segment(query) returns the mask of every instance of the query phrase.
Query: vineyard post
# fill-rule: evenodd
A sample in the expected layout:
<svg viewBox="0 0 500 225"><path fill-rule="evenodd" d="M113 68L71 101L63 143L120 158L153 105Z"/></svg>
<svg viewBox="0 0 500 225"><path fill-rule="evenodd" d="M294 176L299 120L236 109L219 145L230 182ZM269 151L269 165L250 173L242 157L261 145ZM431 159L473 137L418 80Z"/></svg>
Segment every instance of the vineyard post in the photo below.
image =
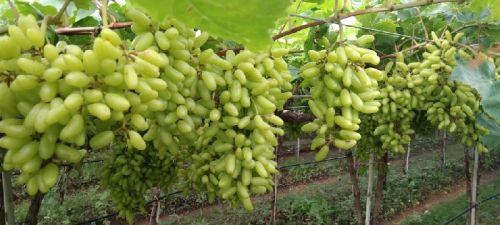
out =
<svg viewBox="0 0 500 225"><path fill-rule="evenodd" d="M404 174L408 174L409 170L409 164L411 148L411 140L407 145L407 150L405 158L404 167Z"/></svg>
<svg viewBox="0 0 500 225"><path fill-rule="evenodd" d="M272 204L272 209L271 220L271 224L275 225L276 223L277 204L277 197L278 189L279 173L276 173L274 176L274 186ZM275 149L276 161L277 163L278 161L278 154L280 143L282 142L281 138L278 138L277 142L278 142Z"/></svg>
<svg viewBox="0 0 500 225"><path fill-rule="evenodd" d="M359 178L357 174L357 170L354 163L354 159L352 151L350 151L346 153L346 157L348 161L348 171L350 176L352 188L353 198L354 196L353 203L354 212L355 214L356 224L362 224L362 215L361 202L360 185Z"/></svg>
<svg viewBox="0 0 500 225"><path fill-rule="evenodd" d="M4 196L3 186L4 185L0 184L0 225L4 225L6 224L5 217L5 213ZM4 183L2 181L2 173L0 173L0 183Z"/></svg>
<svg viewBox="0 0 500 225"><path fill-rule="evenodd" d="M26 215L23 225L36 225L38 222L38 214L45 194L39 192L32 198L28 212Z"/></svg>
<svg viewBox="0 0 500 225"><path fill-rule="evenodd" d="M151 212L149 221L149 225L157 225L158 223L157 217L158 218L160 213L159 209L160 207L160 203L159 205L160 199L161 190L159 187L155 187L153 191L152 196L153 201L152 202Z"/></svg>
<svg viewBox="0 0 500 225"><path fill-rule="evenodd" d="M382 210L383 196L386 183L387 179L388 169L388 152L385 152L383 156L378 160L377 171L377 181L375 191L374 201L373 216L373 224L379 224L381 219L380 217Z"/></svg>
<svg viewBox="0 0 500 225"><path fill-rule="evenodd" d="M479 162L478 161L479 155L479 151L475 148L473 148L474 154L474 160L472 180L471 195L471 204L472 206L476 206L477 202L476 203L477 193L477 188L478 166ZM476 223L477 208L475 207L471 209L470 218L470 223L471 225L475 225Z"/></svg>
<svg viewBox="0 0 500 225"><path fill-rule="evenodd" d="M469 158L469 150L466 146L464 149L464 171L466 179L466 193L469 205L467 206L472 207L471 192L471 176L469 168L469 163L470 165ZM467 217L466 225L470 225L470 213Z"/></svg>
<svg viewBox="0 0 500 225"><path fill-rule="evenodd" d="M370 154L369 164L368 175L367 193L366 198L366 204L365 221L365 225L370 225L370 221L371 201L372 194L373 178L373 169L374 153Z"/></svg>
<svg viewBox="0 0 500 225"><path fill-rule="evenodd" d="M11 172L9 171L4 171L6 172L2 172L2 181L4 198L4 202L6 215L7 223L9 225L15 225L15 213L13 199L13 195L11 177Z"/></svg>
<svg viewBox="0 0 500 225"><path fill-rule="evenodd" d="M441 167L444 167L446 162L446 145L447 131L445 130L443 130L442 138L441 155Z"/></svg>
<svg viewBox="0 0 500 225"><path fill-rule="evenodd" d="M300 146L301 148L300 139L300 135L297 136L297 141L296 146L297 144L296 153L296 160L299 160L300 158Z"/></svg>

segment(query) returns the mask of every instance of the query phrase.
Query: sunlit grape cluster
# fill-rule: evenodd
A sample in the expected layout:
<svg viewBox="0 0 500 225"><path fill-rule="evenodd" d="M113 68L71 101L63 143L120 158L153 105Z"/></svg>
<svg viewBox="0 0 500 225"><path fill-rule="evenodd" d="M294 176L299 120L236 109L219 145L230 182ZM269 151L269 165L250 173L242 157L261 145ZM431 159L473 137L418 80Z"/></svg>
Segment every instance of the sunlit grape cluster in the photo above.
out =
<svg viewBox="0 0 500 225"><path fill-rule="evenodd" d="M450 81L449 78L454 68L457 64L457 56L466 59L472 58L465 50L457 48L454 44L459 41L463 34L458 32L453 38L449 31L445 32L446 39L439 39L436 34L432 32L434 42L426 45L426 52L422 55L425 59L421 62L416 62L408 64L413 74L416 74L424 79L422 86L425 99L424 107L427 112L427 119L439 129L446 129L451 133L456 133L460 141L468 147L475 147L481 151L488 151L479 139L481 135L487 134L488 130L476 122L476 117L480 110L480 102L478 93L468 85L455 81Z"/></svg>
<svg viewBox="0 0 500 225"><path fill-rule="evenodd" d="M312 140L311 149L321 148L316 155L316 160L323 160L327 155L331 145L341 149L351 149L362 138L358 131L361 122L359 114L371 114L377 112L381 104L379 100L380 94L378 81L385 79L383 72L368 65L376 65L381 61L374 51L346 43L341 43L333 50L309 51L308 54L311 61L303 66L300 70L301 77L312 86L310 92L312 98L308 102L309 108L316 118L313 122L305 124L302 128L302 132L316 132L316 137ZM357 44L361 46L371 43L375 38L371 35L363 35L357 40Z"/></svg>
<svg viewBox="0 0 500 225"><path fill-rule="evenodd" d="M405 151L404 145L409 144L411 137L415 132L411 127L415 114L415 110L420 108L424 99L420 86L423 82L422 78L418 76L411 76L408 66L404 63L404 54L398 53L395 61L391 61L386 64L385 71L387 78L380 90L381 94L382 102L381 110L372 117L376 121L377 125L372 135L377 136L382 144L380 147L385 150L401 153Z"/></svg>
<svg viewBox="0 0 500 225"><path fill-rule="evenodd" d="M185 177L185 187L208 192L211 199L218 197L234 202L242 202L246 209L253 209L250 193L262 193L272 189L272 175L277 172L274 151L277 141L276 136L285 133L279 128L284 122L273 113L282 107L291 94L290 74L286 62L281 58L288 51L279 49L269 53L258 54L246 50L236 53L229 51L222 57L210 49L200 49L210 37L207 33L188 28L180 21L168 18L158 23L139 10L130 8L127 14L134 22L132 28L136 36L129 47L115 31L104 27L87 50L61 41L54 45L45 42L45 24L40 27L33 16L21 16L17 25L9 25L8 34L0 37L0 78L0 95L3 100L0 104L0 132L5 135L0 140L0 147L8 150L4 160L4 169L18 169L22 171L17 181L26 185L27 192L33 196L39 191L45 193L57 182L60 166L80 163L89 150L108 151L102 178L121 214L131 221L134 208L145 207L144 193L150 188L159 186L168 190L172 178Z"/></svg>

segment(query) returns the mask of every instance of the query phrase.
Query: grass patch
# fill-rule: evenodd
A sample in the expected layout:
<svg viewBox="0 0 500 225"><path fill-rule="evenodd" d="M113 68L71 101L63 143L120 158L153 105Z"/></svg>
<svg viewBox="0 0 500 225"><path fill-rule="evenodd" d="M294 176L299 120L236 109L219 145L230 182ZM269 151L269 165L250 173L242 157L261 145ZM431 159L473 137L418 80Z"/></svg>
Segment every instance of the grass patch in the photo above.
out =
<svg viewBox="0 0 500 225"><path fill-rule="evenodd" d="M411 216L401 224L405 225L418 225L422 224L431 225L440 225L444 223L461 212L468 207L465 193L456 199L436 206L425 212L426 213ZM486 202L480 205L478 212L479 224L489 225L490 224L500 224L500 197ZM500 189L500 176L488 183L481 185L478 200L480 201L495 194L499 193ZM467 213L458 218L451 224L456 225L461 225L465 223Z"/></svg>

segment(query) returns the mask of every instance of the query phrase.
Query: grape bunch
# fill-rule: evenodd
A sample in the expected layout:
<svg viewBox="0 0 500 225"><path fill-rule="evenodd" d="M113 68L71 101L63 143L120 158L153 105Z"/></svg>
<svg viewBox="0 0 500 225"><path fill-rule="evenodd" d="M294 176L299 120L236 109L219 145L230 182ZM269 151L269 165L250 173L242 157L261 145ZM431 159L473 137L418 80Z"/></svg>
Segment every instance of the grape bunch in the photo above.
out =
<svg viewBox="0 0 500 225"><path fill-rule="evenodd" d="M110 160L105 161L102 177L103 187L111 190L110 194L115 208L119 209L119 215L127 219L129 223L133 222L137 207L142 213L146 204L146 199L144 195L147 191L154 187L169 188L176 180L176 166L172 160L168 158L159 159L157 153L154 149L148 149L144 151L137 151L131 148L124 148L123 144L118 143L113 145L109 155Z"/></svg>
<svg viewBox="0 0 500 225"><path fill-rule="evenodd" d="M277 173L277 164L274 160L274 147L278 144L276 136L285 134L283 130L279 127L283 125L282 119L273 113L277 110L282 110L283 105L291 95L292 86L289 81L293 78L288 71L287 65L281 57L287 52L283 50L276 50L270 54L256 54L245 50L237 54L227 51L225 59L232 66L227 69L206 67L201 74L204 86L212 93L217 100L215 106L211 108L201 130L202 135L195 145L197 152L192 155L193 163L188 173L188 179L192 181L196 189L208 192L209 201L213 201L217 196L235 203L238 199L246 209L252 210L253 206L249 197L251 193L259 194L272 190L272 174Z"/></svg>
<svg viewBox="0 0 500 225"><path fill-rule="evenodd" d="M360 114L372 114L377 112L381 104L378 99L381 93L378 89L378 82L384 79L383 72L367 65L376 65L381 61L374 51L346 43L340 43L338 47L334 50L309 51L308 54L311 61L300 68L301 77L312 86L310 92L311 98L308 102L309 107L316 119L302 127L302 132L316 132L316 136L311 143L311 149L321 148L316 155L316 160L322 160L328 155L330 143L341 149L350 149L362 138L358 131L360 122ZM374 41L373 35L363 35L357 39L357 45L364 46Z"/></svg>
<svg viewBox="0 0 500 225"><path fill-rule="evenodd" d="M423 55L424 60L421 62L416 62L408 64L413 74L417 74L425 80L422 86L425 99L424 107L427 111L427 119L439 129L446 129L451 133L456 133L461 142L468 147L476 147L481 151L486 151L486 147L479 140L480 136L487 134L488 130L476 122L476 115L481 111L480 104L480 98L478 94L474 89L467 85L456 81L450 81L449 78L454 68L457 64L456 54L464 59L470 59L471 57L465 50L456 48L455 43L459 41L463 34L459 33L453 38L449 31L445 32L446 39L439 39L436 34L432 31L433 42L426 45L426 51Z"/></svg>
<svg viewBox="0 0 500 225"><path fill-rule="evenodd" d="M0 106L0 131L3 135L0 139L0 147L7 150L3 163L4 170L18 169L22 172L16 181L21 184L26 184L26 190L31 196L40 191L45 193L56 183L59 173L58 163L78 163L88 152L84 149L80 149L86 141L84 118L79 110L83 97L77 98L68 97L71 92L75 91L81 87L81 78L91 80L86 75L78 71L77 65L72 64L76 58L82 68L82 64L75 55L82 52L77 46L70 46L45 44L45 35L46 25L39 26L35 18L31 16L19 16L17 24L8 26L8 34L0 37L0 76L2 80L0 84L0 95L3 100ZM63 71L66 76L62 79Z"/></svg>
<svg viewBox="0 0 500 225"><path fill-rule="evenodd" d="M404 55L397 52L395 61L391 61L386 64L385 71L387 78L380 90L381 94L382 102L381 110L372 116L378 126L371 132L378 137L381 144L382 149L400 153L405 152L404 145L409 144L411 140L411 135L416 132L411 128L412 122L415 116L415 110L421 108L424 98L420 86L423 82L423 78L415 75L411 75L408 67L404 60Z"/></svg>
<svg viewBox="0 0 500 225"><path fill-rule="evenodd" d="M283 131L276 127L282 125L283 121L273 113L281 107L291 95L290 75L286 63L281 57L286 54L287 50L276 50L270 54L258 54L245 50L237 54L228 50L223 58L210 49L202 50L200 48L210 36L202 32L196 37L195 31L186 27L177 20L167 19L156 25L148 16L138 11L132 10L127 14L135 22L132 28L137 35L133 42L134 51L158 51L167 56L168 62L160 72L160 77L166 84L167 88L158 91L157 97L167 105L164 109L155 113L149 117L149 127L145 128L143 137L146 142L151 142L161 156L165 155L189 165L189 168L179 168L179 172L188 182L185 187L193 187L199 191L207 191L211 200L218 196L233 202L239 199L248 210L253 208L249 197L250 193L262 193L272 188L271 174L276 173L276 163L274 159L273 146L277 144L276 135L283 135Z"/></svg>

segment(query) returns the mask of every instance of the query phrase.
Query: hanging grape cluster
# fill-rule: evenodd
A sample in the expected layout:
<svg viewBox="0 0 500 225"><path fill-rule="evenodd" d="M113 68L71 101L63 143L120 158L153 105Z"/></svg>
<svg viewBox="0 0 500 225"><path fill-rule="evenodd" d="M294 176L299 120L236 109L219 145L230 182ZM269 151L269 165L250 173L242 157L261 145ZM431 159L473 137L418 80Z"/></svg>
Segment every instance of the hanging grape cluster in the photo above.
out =
<svg viewBox="0 0 500 225"><path fill-rule="evenodd" d="M179 166L178 174L186 179L185 187L208 192L210 201L219 197L235 203L239 201L249 210L254 209L250 200L250 193L262 193L272 189L271 175L277 172L273 147L277 144L276 135L283 135L283 131L278 128L284 122L273 113L282 107L291 94L291 76L288 71L287 65L281 57L288 52L283 50L276 50L270 54L258 54L245 50L236 54L232 51L227 51L224 58L219 56L212 49L202 50L200 48L210 36L206 33L196 34L194 30L187 28L177 20L167 19L156 25L148 17L139 11L132 10L127 14L134 22L132 29L137 35L133 42L134 51L160 52L169 60L163 64L158 76L165 82L166 88L153 95L167 105L153 115L147 116L150 125L144 128L143 139L147 142L151 141L158 153L192 165L187 168ZM141 144L133 147L145 147Z"/></svg>
<svg viewBox="0 0 500 225"><path fill-rule="evenodd" d="M481 144L479 139L482 135L487 134L488 130L476 122L476 116L480 111L480 102L478 93L468 85L455 81L450 81L449 78L454 68L457 64L457 55L464 59L470 59L471 57L466 51L457 48L454 43L458 42L464 33L459 33L453 37L447 30L445 33L446 39L439 39L436 34L432 31L433 42L426 45L426 51L423 55L423 62L415 62L408 64L413 74L417 74L423 78L424 82L422 86L425 99L424 107L427 111L427 119L439 129L446 129L451 133L456 133L462 143L469 147L475 147L480 151L486 151L485 146Z"/></svg>
<svg viewBox="0 0 500 225"><path fill-rule="evenodd" d="M381 110L372 116L377 125L372 134L379 138L382 149L401 153L405 151L404 145L409 144L411 140L411 135L416 132L410 127L415 115L415 110L421 108L424 97L420 87L423 82L423 78L419 76L412 76L407 65L404 61L404 55L397 52L395 61L391 61L386 64L385 71L387 78L383 86L380 90L381 94L382 102Z"/></svg>
<svg viewBox="0 0 500 225"><path fill-rule="evenodd" d="M303 66L300 70L300 74L304 78L304 82L309 82L312 87L310 91L311 98L308 102L309 108L316 118L313 122L305 124L301 130L305 132L316 132L316 137L312 140L311 149L321 148L316 155L316 160L322 160L328 155L330 143L341 149L351 149L362 137L357 131L361 122L358 114L372 114L377 112L381 104L379 100L380 92L378 88L378 81L383 80L384 76L383 72L367 65L377 65L380 60L375 52L352 44L340 43L338 47L334 50L309 51L308 54L311 61ZM357 44L363 46L373 42L374 38L371 34L358 37Z"/></svg>
<svg viewBox="0 0 500 225"><path fill-rule="evenodd" d="M137 210L144 212L144 207L146 204L146 199L143 194L154 187L160 187L167 190L177 179L174 162L169 158L163 158L159 157L157 152L153 149L149 149L145 151L137 151L131 148L126 148L118 143L113 145L109 156L110 160L105 161L102 177L103 187L109 189L113 204L118 211L120 216L126 218L129 223L132 223Z"/></svg>
<svg viewBox="0 0 500 225"><path fill-rule="evenodd" d="M250 193L262 193L272 189L272 175L277 172L273 149L277 142L276 136L285 133L279 128L284 122L273 113L282 107L291 94L290 76L286 62L281 58L287 50L275 50L271 53L259 54L244 50L238 53L228 51L224 57L219 56L212 50L199 48L210 38L207 33L188 28L178 20L168 18L158 23L132 7L127 14L133 21L132 29L137 36L129 48L116 32L105 27L93 41L90 49L85 50L61 41L54 45L45 42L45 24L40 27L33 16L21 16L17 25L9 26L8 35L0 36L0 73L3 81L0 85L0 96L4 98L0 105L0 132L4 134L0 139L0 147L8 150L3 163L5 169L21 169L21 174L17 181L26 185L28 194L46 193L57 181L60 166L79 163L89 150L109 150L102 177L104 185L110 189L111 196L121 214L131 221L133 209L145 207L144 192L150 188L159 186L167 190L174 177L185 177L186 187L208 192L211 199L218 197L234 202L240 201L248 210L253 208L250 198Z"/></svg>
<svg viewBox="0 0 500 225"><path fill-rule="evenodd" d="M212 107L207 117L204 121L203 134L196 144L197 154L192 155L194 162L188 174L188 178L193 181L196 189L208 191L209 200L213 201L216 196L233 201L239 199L247 209L251 210L253 207L249 198L249 193L262 193L272 190L272 174L277 173L277 165L274 159L274 148L278 143L275 135L283 135L284 131L278 127L282 126L284 122L273 113L278 109L282 110L283 105L291 95L291 76L288 71L287 65L281 57L287 51L279 50L274 50L271 55L265 54L257 54L247 51L243 51L236 55L231 51L227 52L225 59L233 68L222 71L204 65L204 70L201 74L204 86L217 98L216 105Z"/></svg>

